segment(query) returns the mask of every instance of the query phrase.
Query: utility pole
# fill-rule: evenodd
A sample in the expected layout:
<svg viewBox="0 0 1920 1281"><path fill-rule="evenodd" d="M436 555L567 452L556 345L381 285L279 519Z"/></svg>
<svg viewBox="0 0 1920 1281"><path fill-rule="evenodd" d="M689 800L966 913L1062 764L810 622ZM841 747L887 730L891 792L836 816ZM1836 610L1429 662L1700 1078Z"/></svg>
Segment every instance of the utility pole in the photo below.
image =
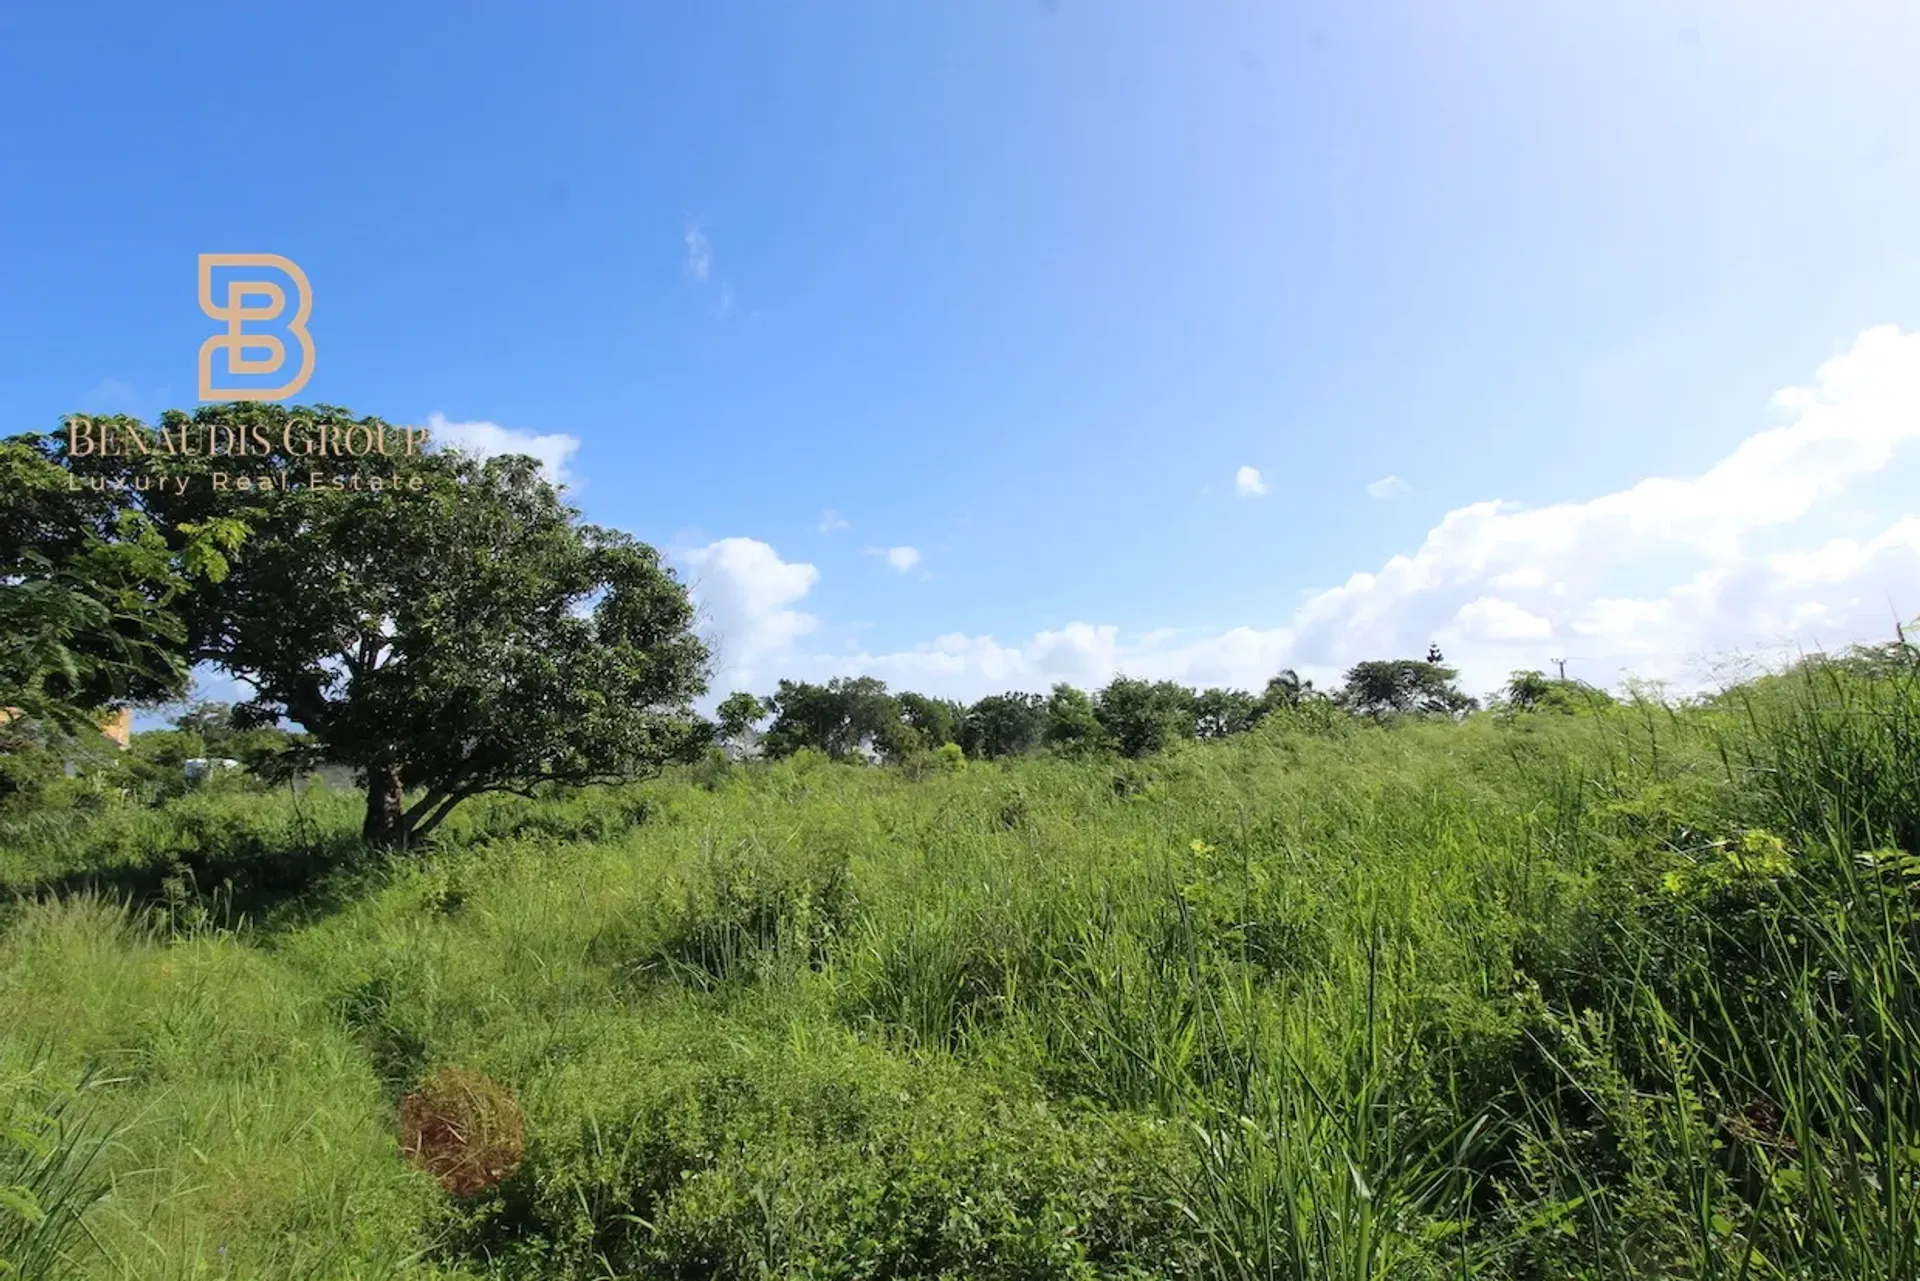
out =
<svg viewBox="0 0 1920 1281"><path fill-rule="evenodd" d="M1558 678L1563 684L1565 680L1565 665L1566 661L1563 657L1551 660L1556 666L1558 670Z"/></svg>

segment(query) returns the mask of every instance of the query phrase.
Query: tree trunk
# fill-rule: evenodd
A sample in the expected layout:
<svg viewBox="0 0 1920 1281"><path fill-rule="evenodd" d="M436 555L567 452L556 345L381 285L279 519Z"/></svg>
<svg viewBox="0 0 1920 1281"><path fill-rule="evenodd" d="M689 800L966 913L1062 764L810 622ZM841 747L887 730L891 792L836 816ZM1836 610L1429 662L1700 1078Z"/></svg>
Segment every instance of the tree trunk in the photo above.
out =
<svg viewBox="0 0 1920 1281"><path fill-rule="evenodd" d="M389 848L399 848L405 845L407 832L402 802L403 790L400 766L396 763L369 767L366 773L367 805L362 838L371 844Z"/></svg>

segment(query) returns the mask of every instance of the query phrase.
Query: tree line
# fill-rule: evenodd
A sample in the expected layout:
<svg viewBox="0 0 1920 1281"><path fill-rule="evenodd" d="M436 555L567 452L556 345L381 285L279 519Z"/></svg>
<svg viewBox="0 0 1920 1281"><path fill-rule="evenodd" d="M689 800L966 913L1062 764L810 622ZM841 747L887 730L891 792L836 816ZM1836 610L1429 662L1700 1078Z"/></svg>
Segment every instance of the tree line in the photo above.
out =
<svg viewBox="0 0 1920 1281"><path fill-rule="evenodd" d="M527 457L476 459L453 453L370 454L354 461L368 487L304 485L311 461L298 456L223 457L154 448L74 452L64 430L0 439L0 801L23 754L90 733L103 706L163 706L185 695L194 666L208 664L252 688L253 698L220 714L238 731L295 726L257 741L260 771L293 774L325 762L350 768L365 790L364 838L384 846L422 841L464 800L482 793L628 781L748 740L775 757L809 747L833 756L904 760L927 751L991 760L1043 749L1145 756L1176 740L1240 734L1281 710L1311 707L1368 716L1461 715L1475 707L1441 657L1358 663L1333 692L1282 671L1258 693L1120 678L1091 694L1060 684L1048 694L1005 692L967 705L888 689L873 677L782 683L765 701L741 692L722 702L717 723L694 714L712 671L686 588L654 549L618 531L586 524ZM245 403L167 412L155 428L129 418L95 421L130 439L144 432L280 440L293 420L338 438L392 433L391 425L334 408ZM1528 672L1508 692L1518 704L1574 702L1565 685ZM210 483L244 466L250 487ZM206 741L204 718L182 730Z"/></svg>
<svg viewBox="0 0 1920 1281"><path fill-rule="evenodd" d="M1251 730L1276 713L1306 711L1384 719L1408 716L1457 718L1479 708L1479 700L1465 694L1436 646L1422 659L1372 660L1353 665L1338 688L1322 691L1290 669L1271 677L1260 692L1227 688L1196 689L1171 681L1120 676L1093 693L1059 682L1046 694L1017 691L989 695L970 704L908 692L893 692L877 677L841 677L818 683L784 680L765 698L741 690L723 699L706 731L714 743L735 753L779 758L807 748L841 760L861 758L900 762L951 744L967 759L992 760L1044 750L1068 754L1107 752L1126 757L1150 756L1177 740L1212 740ZM1494 701L1506 709L1577 711L1609 697L1577 681L1551 679L1537 671L1516 672Z"/></svg>

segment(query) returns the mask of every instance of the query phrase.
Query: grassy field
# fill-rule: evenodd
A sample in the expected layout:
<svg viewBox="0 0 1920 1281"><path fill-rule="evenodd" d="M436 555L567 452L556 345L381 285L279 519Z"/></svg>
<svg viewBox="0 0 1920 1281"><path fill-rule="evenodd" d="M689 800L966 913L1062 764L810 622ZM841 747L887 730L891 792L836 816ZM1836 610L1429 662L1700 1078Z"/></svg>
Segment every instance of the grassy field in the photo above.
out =
<svg viewBox="0 0 1920 1281"><path fill-rule="evenodd" d="M1137 762L1035 759L922 774L796 757L560 800L478 802L455 816L433 853L386 861L356 852L356 797L210 788L160 806L32 816L0 830L0 872L13 896L0 937L0 1254L24 1275L133 1278L564 1277L1902 1278L1920 1276L1920 682L1824 669L1764 681L1710 704L1393 725L1282 714L1250 734ZM449 1068L497 1089L504 1182L458 1197L402 1156L403 1098Z"/></svg>

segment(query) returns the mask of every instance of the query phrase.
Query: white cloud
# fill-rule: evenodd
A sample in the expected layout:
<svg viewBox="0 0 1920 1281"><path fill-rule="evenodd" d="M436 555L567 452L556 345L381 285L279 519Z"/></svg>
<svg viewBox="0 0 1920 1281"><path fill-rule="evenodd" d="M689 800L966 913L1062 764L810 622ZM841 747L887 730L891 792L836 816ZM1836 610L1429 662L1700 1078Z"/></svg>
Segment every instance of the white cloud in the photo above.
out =
<svg viewBox="0 0 1920 1281"><path fill-rule="evenodd" d="M1042 689L1057 680L1097 686L1118 673L1256 688L1282 666L1326 684L1361 658L1416 656L1437 641L1473 693L1493 690L1514 669L1568 659L1568 675L1611 686L1628 673L1695 689L1712 681L1716 662L1737 651L1775 661L1797 652L1889 637L1895 620L1920 614L1920 516L1904 515L1864 537L1854 524L1860 492L1878 486L1910 505L1920 466L1910 445L1920 434L1920 337L1889 326L1865 331L1848 351L1821 367L1811 386L1785 389L1773 399L1794 421L1756 432L1700 476L1652 479L1588 500L1535 508L1493 499L1447 512L1414 550L1311 596L1289 617L1273 626L1124 635L1114 626L1080 622L1010 643L957 632L896 652L778 655L780 674L812 679L863 672L932 694L967 697L1009 688Z"/></svg>
<svg viewBox="0 0 1920 1281"><path fill-rule="evenodd" d="M697 280L705 282L709 277L711 265L711 253L708 239L696 224L688 224L684 236L686 251L686 269Z"/></svg>
<svg viewBox="0 0 1920 1281"><path fill-rule="evenodd" d="M1244 498L1256 497L1265 494L1269 487L1263 479L1259 470L1251 466L1243 465L1235 473L1235 489L1238 496Z"/></svg>
<svg viewBox="0 0 1920 1281"><path fill-rule="evenodd" d="M1009 644L986 635L948 634L904 651L792 654L779 659L780 674L800 679L824 680L839 675L871 674L898 688L969 700L1009 689L1045 690L1061 680L1091 690L1120 673L1155 679L1173 679L1196 685L1258 686L1286 663L1288 632L1239 628L1212 636L1162 631L1127 639L1116 626L1077 622ZM1324 681L1337 673L1302 669L1304 675Z"/></svg>
<svg viewBox="0 0 1920 1281"><path fill-rule="evenodd" d="M1390 499L1406 492L1411 488L1409 484L1395 475L1390 474L1368 484L1366 488L1369 495L1378 500Z"/></svg>
<svg viewBox="0 0 1920 1281"><path fill-rule="evenodd" d="M1495 597L1480 597L1460 607L1448 624L1456 634L1489 643L1546 640L1553 636L1553 626L1550 620L1527 610L1511 601Z"/></svg>
<svg viewBox="0 0 1920 1281"><path fill-rule="evenodd" d="M816 616L793 609L819 580L819 572L812 564L783 561L772 546L752 538L732 537L679 553L677 558L693 572L690 589L716 650L716 666L738 686L755 679L762 658L785 651L795 640L819 628Z"/></svg>
<svg viewBox="0 0 1920 1281"><path fill-rule="evenodd" d="M822 514L819 521L815 527L817 533L828 535L840 531L852 529L851 523L842 518L833 509L826 509Z"/></svg>
<svg viewBox="0 0 1920 1281"><path fill-rule="evenodd" d="M918 549L911 546L897 546L888 548L872 547L865 549L866 554L883 557L891 568L900 573L907 573L922 562L922 554Z"/></svg>
<svg viewBox="0 0 1920 1281"><path fill-rule="evenodd" d="M703 290L712 278L713 257L709 239L696 222L688 221L683 238L686 251L684 270ZM736 312L738 304L737 292L731 282L721 279L713 304L713 315L720 320L727 320ZM756 309L749 318L757 323L760 314Z"/></svg>
<svg viewBox="0 0 1920 1281"><path fill-rule="evenodd" d="M428 417L429 446L449 448L481 458L512 454L529 455L540 462L543 475L554 485L572 484L574 479L566 470L567 464L580 447L580 439L564 433L540 434L506 428L488 421L450 422L438 411Z"/></svg>

